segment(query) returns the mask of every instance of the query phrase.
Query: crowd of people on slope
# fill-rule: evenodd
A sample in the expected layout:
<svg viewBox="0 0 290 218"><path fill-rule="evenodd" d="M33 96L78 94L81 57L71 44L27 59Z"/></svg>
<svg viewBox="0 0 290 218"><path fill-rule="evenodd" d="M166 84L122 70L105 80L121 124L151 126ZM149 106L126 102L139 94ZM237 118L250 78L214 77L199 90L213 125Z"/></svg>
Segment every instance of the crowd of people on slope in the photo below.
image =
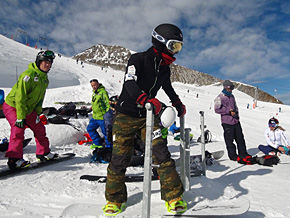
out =
<svg viewBox="0 0 290 218"><path fill-rule="evenodd" d="M104 214L110 216L121 213L127 200L127 191L124 181L126 169L130 164L130 160L134 152L134 145L137 134L142 141L145 141L146 121L146 114L145 103L151 103L154 108L154 131L161 128L160 123L160 115L162 108L162 103L155 97L162 87L175 108L179 117L183 117L186 113L186 108L175 91L170 80L170 70L169 65L176 60L175 56L181 51L183 44L183 35L180 29L172 24L161 24L152 31L151 38L152 46L145 51L133 54L128 61L121 93L116 99L110 99L105 87L96 79L89 80L92 88L92 116L87 127L87 131L93 142L91 146L97 156L104 149L111 150L111 157L107 170L107 180L105 190L105 197L108 203L103 207ZM42 110L42 106L46 90L49 83L47 75L52 66L55 55L51 50L38 52L35 63L30 63L27 70L22 73L3 103L4 92L0 92L0 102L3 107L3 112L11 127L9 146L6 156L8 160L8 165L10 169L24 168L30 165L29 161L23 159L23 151L22 142L24 138L24 132L26 127L30 128L34 134L36 142L36 156L39 161L48 161L57 157L58 155L50 151L49 144L44 124L38 120ZM239 119L239 110L233 94L234 84L228 80L224 80L222 91L215 100L215 112L221 116L221 120L227 152L230 160L241 162L241 160L246 162L251 160L252 156L248 154L242 129ZM182 198L184 190L183 185L176 170L175 164L167 147L167 141L161 136L152 141L153 151L153 163L158 166L157 171L160 177L161 199L165 201L166 209L173 214L182 213L187 210L187 203ZM280 127L277 119L273 118L269 120L269 128L265 131L266 145L260 145L259 149L266 154L289 153L289 142L284 133L284 129ZM174 125L168 129L174 133L180 130ZM97 130L100 129L104 137L104 142ZM286 146L282 145L281 139L285 140ZM113 133L116 138L113 143Z"/></svg>

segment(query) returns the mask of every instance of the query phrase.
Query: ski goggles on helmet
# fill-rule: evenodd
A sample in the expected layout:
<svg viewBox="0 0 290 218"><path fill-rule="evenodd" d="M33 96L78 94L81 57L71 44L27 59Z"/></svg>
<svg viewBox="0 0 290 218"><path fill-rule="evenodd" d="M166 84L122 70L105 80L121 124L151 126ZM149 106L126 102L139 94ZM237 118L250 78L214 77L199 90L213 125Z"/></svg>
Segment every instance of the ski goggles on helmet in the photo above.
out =
<svg viewBox="0 0 290 218"><path fill-rule="evenodd" d="M55 55L53 51L47 50L45 52L44 50L43 56L46 57L52 57L53 60L55 57Z"/></svg>
<svg viewBox="0 0 290 218"><path fill-rule="evenodd" d="M152 37L153 37L163 44L167 46L166 47L167 49L175 54L179 53L181 51L183 44L184 43L178 40L174 40L172 39L168 40L160 35L155 31L153 29L152 33Z"/></svg>

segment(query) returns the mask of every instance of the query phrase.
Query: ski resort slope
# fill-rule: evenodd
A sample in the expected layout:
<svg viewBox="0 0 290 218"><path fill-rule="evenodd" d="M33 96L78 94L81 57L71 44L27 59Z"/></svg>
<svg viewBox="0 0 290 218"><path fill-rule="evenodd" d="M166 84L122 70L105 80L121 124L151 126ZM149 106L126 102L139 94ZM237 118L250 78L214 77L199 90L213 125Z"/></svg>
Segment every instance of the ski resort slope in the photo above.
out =
<svg viewBox="0 0 290 218"><path fill-rule="evenodd" d="M58 153L73 152L77 155L69 160L38 169L25 172L16 176L0 179L0 217L60 217L64 208L73 203L96 203L105 202L104 194L105 184L80 180L80 176L86 174L106 175L107 164L89 163L92 152L88 145L80 145L76 142L84 139L83 135L90 118L79 116L78 120L71 117L71 123L80 128L80 132L68 125L58 125L50 124L45 127L50 141L52 151ZM203 200L229 199L244 196L250 200L250 208L247 213L237 216L237 218L260 218L289 217L290 212L288 188L290 184L289 176L290 156L281 155L281 164L273 167L268 167L256 165L242 165L229 160L226 154L219 160L219 165L207 167L206 176L191 178L191 191L196 194L195 199ZM124 72L99 67L83 63L83 67L73 59L63 56L56 57L49 75L51 88L47 90L43 107L58 107L62 106L54 103L61 101L81 101L90 102L92 93L89 81L94 78L98 79L106 88L110 96L120 94ZM199 87L193 85L177 83L173 83L174 88L186 106L187 112L185 119L186 127L191 128L191 132L194 136L194 141L191 145L191 154L199 154L201 147L196 141L200 134L200 111L204 111L205 124L212 134L212 142L205 145L207 150L214 151L225 149L220 118L213 110L215 98L223 88L215 85ZM258 154L258 144L265 144L264 133L268 120L274 115L280 121L280 125L286 129L286 134L290 139L290 106L258 102L258 107L247 109L248 102L252 107L252 98L244 93L233 90L240 112L241 122L248 150L251 155ZM1 78L0 87L8 94L16 80L15 76L17 68L18 76L36 56L39 50L25 46L0 35L0 61L1 65L0 74ZM135 202L136 210L141 210L142 205L143 183L127 183L129 197L128 202ZM24 158L31 161L35 161L35 143L34 138L24 150ZM168 136L168 146L174 159L179 158L179 143ZM10 133L10 128L6 119L0 119L0 138L9 137ZM160 201L159 181L152 181L152 202ZM143 174L143 167L129 167L126 174ZM7 169L5 154L0 151L0 170ZM169 100L162 89L157 96L160 100L169 105ZM31 130L27 129L25 133L26 138L33 137ZM280 106L283 112L278 113ZM180 121L177 117L177 126Z"/></svg>

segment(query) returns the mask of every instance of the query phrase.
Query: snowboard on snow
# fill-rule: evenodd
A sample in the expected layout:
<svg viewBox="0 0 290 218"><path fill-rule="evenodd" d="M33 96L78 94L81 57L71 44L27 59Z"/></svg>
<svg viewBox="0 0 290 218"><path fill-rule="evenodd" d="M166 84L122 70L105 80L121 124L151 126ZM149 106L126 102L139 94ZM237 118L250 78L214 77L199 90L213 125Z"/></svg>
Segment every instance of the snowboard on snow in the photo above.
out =
<svg viewBox="0 0 290 218"><path fill-rule="evenodd" d="M222 158L224 154L224 150L222 150L213 152L210 153L211 155L214 160L218 160ZM191 155L190 158L190 164L193 165L194 163L195 158L197 157L201 157L201 155ZM179 158L175 160L176 164L176 166L180 166L180 158ZM207 165L211 165L208 161ZM201 161L201 158L200 159Z"/></svg>
<svg viewBox="0 0 290 218"><path fill-rule="evenodd" d="M188 217L207 217L228 216L230 217L242 214L247 212L250 206L250 203L248 199L244 197L241 197L233 199L225 199L221 198L214 200L210 200L198 198L202 200L195 200L197 196L191 192L186 192L182 198L187 201L187 210L181 215ZM102 208L106 203L104 199L103 202L95 204L87 203L78 203L72 204L66 207L63 211L61 215L63 217L88 217L93 216L97 217L104 214ZM115 216L118 217L123 217L142 216L142 200L138 201L137 202L135 198L132 202L129 198L126 206L123 212ZM155 217L160 217L173 216L175 215L168 212L165 206L165 202L161 200L151 199L151 215Z"/></svg>
<svg viewBox="0 0 290 218"><path fill-rule="evenodd" d="M59 157L50 160L45 162L32 162L28 167L14 170L10 170L7 165L7 169L0 171L0 179L1 179L7 176L11 176L19 174L30 170L46 166L60 162L67 160L75 156L75 154L73 153L66 153L62 154L59 154Z"/></svg>
<svg viewBox="0 0 290 218"><path fill-rule="evenodd" d="M202 164L201 155L193 155L191 156L190 157L190 175L191 177L196 176L200 176L202 173ZM97 181L100 183L106 183L107 180L107 176L93 175L81 175L80 179L92 181ZM143 174L141 175L126 175L125 178L125 182L143 182L143 178L144 178ZM220 150L221 151L212 152L211 154L215 161L216 160L220 159L224 155L224 151ZM136 164L138 161L138 165L143 165L144 163L144 156L142 160L138 159L142 157L136 156ZM153 173L151 180L153 181L155 180L159 180L159 179L158 175ZM180 166L180 158L177 158L179 159L175 160L176 166ZM209 166L213 162L206 161L206 162Z"/></svg>
<svg viewBox="0 0 290 218"><path fill-rule="evenodd" d="M9 142L5 142L5 143L0 144L0 151L3 152L7 151L8 150ZM24 139L23 144L23 148L27 146L30 142L32 139L33 138L26 138L28 139Z"/></svg>
<svg viewBox="0 0 290 218"><path fill-rule="evenodd" d="M190 175L191 177L198 176L202 174L202 159L201 155L194 155L190 156ZM100 183L106 183L107 179L107 176L97 175L82 175L79 179L93 181L97 181ZM143 174L139 175L126 175L125 178L125 182L143 182ZM211 153L215 161L219 159L223 156L224 152L222 149L221 151L217 151ZM144 157L142 157L142 163L139 159L140 157L138 156L135 158L139 160L138 162L140 166L144 164ZM153 174L152 177L152 181L156 180L160 180L157 174ZM180 159L176 159L176 166L180 166ZM209 165L209 161L205 161L208 163Z"/></svg>
<svg viewBox="0 0 290 218"><path fill-rule="evenodd" d="M82 175L80 178L80 179L85 180L94 181L98 181L100 183L106 183L107 179L107 176L91 175ZM125 178L125 182L143 182L143 174L141 175L126 175ZM152 181L156 180L160 180L159 179L158 175L152 175Z"/></svg>
<svg viewBox="0 0 290 218"><path fill-rule="evenodd" d="M203 173L202 164L202 155L193 155L191 156L190 157L190 173L191 177L194 176L199 176ZM205 160L206 165L215 165L219 164L215 161L218 160L224 155L224 151L223 150L219 150L221 151L212 152L210 158L206 157ZM180 166L180 159L179 157L176 161L176 166Z"/></svg>
<svg viewBox="0 0 290 218"><path fill-rule="evenodd" d="M91 103L89 102L80 101L74 102L68 101L66 102L56 102L53 104L63 104L63 105L67 104L72 103L76 105L91 105Z"/></svg>

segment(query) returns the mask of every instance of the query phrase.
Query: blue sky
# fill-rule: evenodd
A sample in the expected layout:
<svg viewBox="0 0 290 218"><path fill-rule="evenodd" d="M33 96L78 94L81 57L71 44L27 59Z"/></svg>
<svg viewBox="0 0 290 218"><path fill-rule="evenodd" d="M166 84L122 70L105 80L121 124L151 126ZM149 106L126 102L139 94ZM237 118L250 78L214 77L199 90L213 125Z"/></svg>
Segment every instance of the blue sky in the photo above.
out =
<svg viewBox="0 0 290 218"><path fill-rule="evenodd" d="M68 0L64 1L50 0L1 0L0 17L0 34L16 37L17 30L22 30L26 32L29 45L33 47L40 36L47 39L48 47L67 56L72 56L96 44L119 45L135 51L144 51L151 45L151 32L153 28L162 23L172 23L180 27L184 35L184 46L180 54L178 54L176 63L222 79L229 79L253 85L277 97L285 103L290 104L290 19L290 2L282 0L171 0L120 0ZM16 40L25 43L26 39L24 34L18 31ZM39 40L38 47L46 47L45 41Z"/></svg>

